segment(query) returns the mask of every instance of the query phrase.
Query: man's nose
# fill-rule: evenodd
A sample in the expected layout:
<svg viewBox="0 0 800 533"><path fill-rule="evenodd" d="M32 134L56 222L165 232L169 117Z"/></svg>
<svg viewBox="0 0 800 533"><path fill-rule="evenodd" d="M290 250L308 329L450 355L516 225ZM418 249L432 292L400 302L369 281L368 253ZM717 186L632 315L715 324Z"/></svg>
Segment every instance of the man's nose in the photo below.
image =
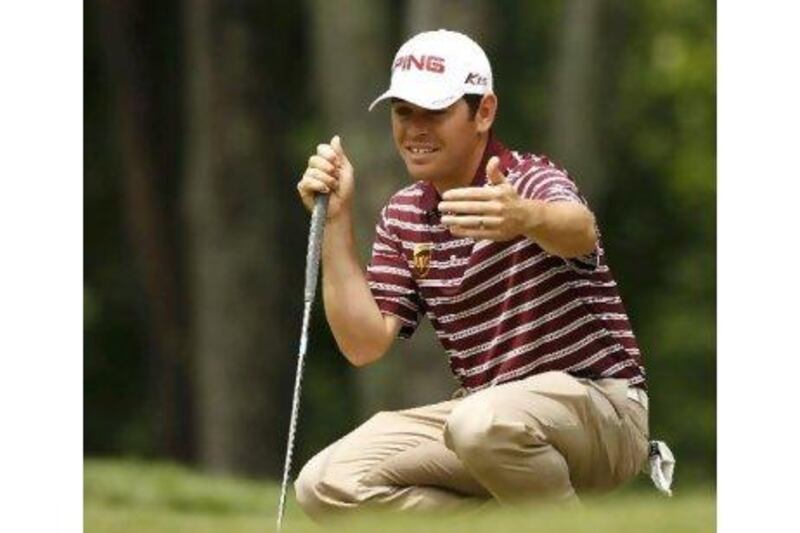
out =
<svg viewBox="0 0 800 533"><path fill-rule="evenodd" d="M421 113L415 113L411 115L409 123L409 133L416 135L417 134L425 134L429 132L430 128L430 121L428 117Z"/></svg>

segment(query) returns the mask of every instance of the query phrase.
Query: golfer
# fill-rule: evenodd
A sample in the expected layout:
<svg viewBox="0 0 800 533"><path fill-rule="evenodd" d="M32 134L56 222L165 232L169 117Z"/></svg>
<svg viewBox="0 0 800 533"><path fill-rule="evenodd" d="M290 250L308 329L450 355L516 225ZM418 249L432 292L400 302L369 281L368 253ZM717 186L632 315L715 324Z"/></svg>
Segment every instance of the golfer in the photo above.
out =
<svg viewBox="0 0 800 533"><path fill-rule="evenodd" d="M494 500L504 504L543 502L575 502L581 493L610 491L640 472L648 457L648 396L642 357L601 244L594 217L570 175L544 156L507 149L492 133L498 107L489 60L479 45L463 34L442 30L417 34L400 48L392 65L391 87L369 107L385 101L391 106L392 138L413 182L392 196L379 215L370 264L364 273L354 246L352 210L357 186L355 167L338 136L318 146L297 186L302 202L311 210L316 194L330 194L322 256L324 305L328 322L342 354L355 366L367 365L383 357L396 337L411 337L423 314L429 318L461 388L448 401L394 412L381 412L313 457L302 469L294 485L300 506L316 520L332 512L377 506L405 510L455 509L466 503Z"/></svg>

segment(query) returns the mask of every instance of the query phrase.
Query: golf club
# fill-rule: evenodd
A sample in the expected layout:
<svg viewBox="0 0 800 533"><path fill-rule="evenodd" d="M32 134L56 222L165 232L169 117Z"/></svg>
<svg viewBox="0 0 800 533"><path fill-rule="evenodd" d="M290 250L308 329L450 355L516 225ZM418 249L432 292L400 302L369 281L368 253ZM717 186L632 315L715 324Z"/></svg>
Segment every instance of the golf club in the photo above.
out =
<svg viewBox="0 0 800 533"><path fill-rule="evenodd" d="M328 195L318 194L315 199L315 203L311 219L307 252L304 297L304 310L292 405L288 438L277 519L277 532L281 531L287 491L291 467L293 450L299 407L303 369L308 339L308 331L312 306L315 296L318 276L323 235L328 203Z"/></svg>

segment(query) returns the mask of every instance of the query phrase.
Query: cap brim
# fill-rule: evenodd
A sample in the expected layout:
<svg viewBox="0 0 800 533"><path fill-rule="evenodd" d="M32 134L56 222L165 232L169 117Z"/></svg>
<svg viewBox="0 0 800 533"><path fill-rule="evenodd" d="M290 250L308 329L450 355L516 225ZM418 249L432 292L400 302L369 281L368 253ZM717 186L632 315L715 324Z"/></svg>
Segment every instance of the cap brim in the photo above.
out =
<svg viewBox="0 0 800 533"><path fill-rule="evenodd" d="M389 89L382 94L371 103L368 108L368 111L372 111L375 106L381 102L388 99L393 97L392 91L393 90Z"/></svg>
<svg viewBox="0 0 800 533"><path fill-rule="evenodd" d="M378 104L386 99L397 98L406 101L423 108L431 110L438 110L446 108L454 103L464 95L463 91L453 93L432 99L426 97L410 88L400 89L396 89L390 88L372 102L367 110L371 111Z"/></svg>

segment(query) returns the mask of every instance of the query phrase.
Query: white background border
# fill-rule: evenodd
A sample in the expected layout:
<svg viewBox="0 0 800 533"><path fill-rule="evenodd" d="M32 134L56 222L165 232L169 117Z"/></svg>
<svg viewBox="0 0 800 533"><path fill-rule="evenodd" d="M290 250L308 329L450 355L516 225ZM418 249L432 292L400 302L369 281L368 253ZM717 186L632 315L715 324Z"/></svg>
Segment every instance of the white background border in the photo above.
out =
<svg viewBox="0 0 800 533"><path fill-rule="evenodd" d="M757 2L719 2L718 7L718 424L718 465L719 531L768 532L797 529L799 447L797 437L800 347L795 337L800 330L798 303L800 229L798 195L800 172L795 160L800 152L800 116L798 112L800 31L797 3L773 0Z"/></svg>
<svg viewBox="0 0 800 533"><path fill-rule="evenodd" d="M0 147L0 325L0 410L3 432L0 449L4 494L4 531L82 531L82 391L83 101L83 6L75 2L16 3L0 12ZM721 2L718 7L718 433L719 531L784 531L796 527L799 455L795 430L798 408L800 346L794 338L800 328L798 258L800 231L798 195L800 141L799 82L800 19L796 2L763 1L759 2Z"/></svg>
<svg viewBox="0 0 800 533"><path fill-rule="evenodd" d="M50 2L3 2L0 11L0 241L0 365L0 484L3 488L1 530L6 531L82 532L82 454L83 416L82 209L83 33L82 6L79 2L54 1Z"/></svg>

